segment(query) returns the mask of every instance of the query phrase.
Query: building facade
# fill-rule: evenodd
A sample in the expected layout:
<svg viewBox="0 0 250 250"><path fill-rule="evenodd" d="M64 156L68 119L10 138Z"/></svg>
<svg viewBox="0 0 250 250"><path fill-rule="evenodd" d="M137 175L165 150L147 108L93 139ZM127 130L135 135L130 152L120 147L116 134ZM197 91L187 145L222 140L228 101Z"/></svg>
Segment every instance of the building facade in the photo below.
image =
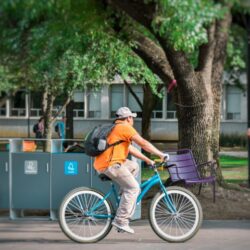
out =
<svg viewBox="0 0 250 250"><path fill-rule="evenodd" d="M128 106L133 112L137 112L138 116L135 123L136 128L140 131L141 127L141 109L135 99L124 84L113 84L109 85L104 85L99 91L75 91L74 96L74 138L82 139L90 129L99 124L103 123L110 122L114 119L116 110L122 106ZM32 130L33 126L37 121L41 115L41 104L42 98L41 93L30 93L24 90L20 90L12 99L8 99L5 104L0 110L0 122L1 126L0 135L1 138L25 137L35 137ZM246 133L247 125L247 99L245 90L232 85L223 85L223 92L221 122L221 133L229 135L234 134L242 135ZM178 141L178 123L176 117L175 105L170 94L165 89L163 98L159 98L158 102L152 116L151 124L152 134L152 139L156 141ZM143 98L143 90L140 84L132 86L133 90L141 101ZM62 106L62 98L56 98L54 105L54 113Z"/></svg>

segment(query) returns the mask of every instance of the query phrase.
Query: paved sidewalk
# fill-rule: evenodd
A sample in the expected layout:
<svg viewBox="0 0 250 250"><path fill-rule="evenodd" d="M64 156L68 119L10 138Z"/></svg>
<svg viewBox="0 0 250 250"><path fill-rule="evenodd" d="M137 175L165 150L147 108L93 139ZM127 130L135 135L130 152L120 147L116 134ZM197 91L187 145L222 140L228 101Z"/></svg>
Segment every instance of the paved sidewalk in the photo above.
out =
<svg viewBox="0 0 250 250"><path fill-rule="evenodd" d="M113 228L111 232L104 240L94 244L80 244L73 242L64 236L57 222L43 221L24 221L22 220L12 221L0 219L0 250L10 250L14 249L19 250L77 250L83 249L94 250L124 250L132 249L135 250L140 249L147 250L151 249L159 250L163 249L180 250L198 249L207 250L215 249L218 250L222 249L229 250L248 250L250 243L250 221L204 221L202 227L195 237L187 242L176 244L166 242L157 237L150 227L147 220L143 220L132 222L132 226L136 232L134 235L117 233Z"/></svg>
<svg viewBox="0 0 250 250"><path fill-rule="evenodd" d="M222 151L218 154L223 155L225 155L239 157L246 157L247 159L248 155L248 152L246 151Z"/></svg>

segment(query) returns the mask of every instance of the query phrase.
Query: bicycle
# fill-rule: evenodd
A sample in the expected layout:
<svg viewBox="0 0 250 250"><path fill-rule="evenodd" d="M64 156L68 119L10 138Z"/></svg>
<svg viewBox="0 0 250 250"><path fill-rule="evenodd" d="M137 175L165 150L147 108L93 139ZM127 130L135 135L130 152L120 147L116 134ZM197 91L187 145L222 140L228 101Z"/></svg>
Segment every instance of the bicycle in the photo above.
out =
<svg viewBox="0 0 250 250"><path fill-rule="evenodd" d="M172 186L167 188L164 186L157 169L159 166L167 167L167 162L162 162L151 166L154 171L154 175L145 182L141 184L141 192L137 199L137 204L141 201L144 196L154 185L159 184L161 191L156 194L152 200L149 209L149 222L154 232L162 239L169 242L183 242L188 240L194 236L198 231L202 223L203 217L202 209L198 200L193 193L182 187ZM83 187L77 188L69 192L62 201L59 212L59 223L62 230L67 237L74 241L81 243L90 243L96 242L104 238L110 231L112 227L111 222L115 215L113 207L108 198L113 194L119 204L119 196L117 191L113 182L111 182L111 187L108 193L104 194L94 189ZM111 180L102 173L98 176L104 181Z"/></svg>

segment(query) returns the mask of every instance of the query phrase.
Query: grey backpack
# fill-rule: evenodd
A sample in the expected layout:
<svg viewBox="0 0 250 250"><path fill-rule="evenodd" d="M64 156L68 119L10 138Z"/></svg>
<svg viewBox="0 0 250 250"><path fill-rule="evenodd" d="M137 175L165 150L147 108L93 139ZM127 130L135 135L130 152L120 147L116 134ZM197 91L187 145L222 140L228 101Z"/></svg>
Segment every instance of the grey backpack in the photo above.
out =
<svg viewBox="0 0 250 250"><path fill-rule="evenodd" d="M113 146L113 147L125 141L121 140L120 140L114 143L108 145L107 138L113 129L117 124L112 123L114 124L112 124L106 124L100 125L96 127L91 131L86 136L84 144L85 152L87 155L92 156L94 157L99 155L109 148Z"/></svg>

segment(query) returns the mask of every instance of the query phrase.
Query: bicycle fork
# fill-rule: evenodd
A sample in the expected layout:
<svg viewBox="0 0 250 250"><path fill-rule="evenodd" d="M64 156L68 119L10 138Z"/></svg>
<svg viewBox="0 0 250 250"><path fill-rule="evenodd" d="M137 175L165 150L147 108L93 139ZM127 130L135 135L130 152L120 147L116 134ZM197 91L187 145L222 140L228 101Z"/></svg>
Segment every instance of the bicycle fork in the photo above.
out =
<svg viewBox="0 0 250 250"><path fill-rule="evenodd" d="M167 206L171 212L172 214L176 214L177 212L176 208L172 200L167 191L167 189L162 182L161 178L160 177L158 171L157 173L159 180L161 189L164 194L165 194L164 199L165 202Z"/></svg>
<svg viewBox="0 0 250 250"><path fill-rule="evenodd" d="M164 186L160 188L162 189L162 190L165 195L164 198L164 200L167 206L171 212L172 214L176 214L177 212L175 205L174 205L172 200L170 196L169 196L167 191L165 187Z"/></svg>

